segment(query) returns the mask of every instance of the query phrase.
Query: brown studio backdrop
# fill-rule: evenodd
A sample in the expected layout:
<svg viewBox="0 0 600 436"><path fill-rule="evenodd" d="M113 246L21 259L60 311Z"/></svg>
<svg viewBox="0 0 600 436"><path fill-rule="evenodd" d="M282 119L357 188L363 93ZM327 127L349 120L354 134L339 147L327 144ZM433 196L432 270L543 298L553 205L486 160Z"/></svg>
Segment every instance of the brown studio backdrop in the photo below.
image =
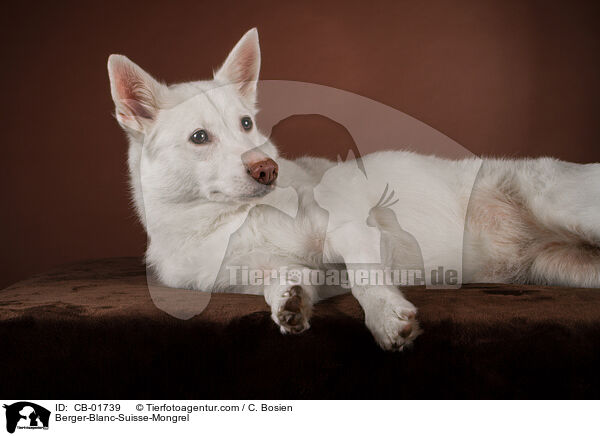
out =
<svg viewBox="0 0 600 436"><path fill-rule="evenodd" d="M261 78L306 81L347 90L390 105L434 127L476 154L528 156L550 155L577 162L600 161L599 127L600 101L600 31L597 1L417 1L211 2L194 0L175 2L108 2L10 3L0 19L2 36L3 129L1 153L2 231L2 260L0 264L0 287L52 266L80 259L143 254L146 239L129 206L125 164L126 140L113 118L105 62L110 53L124 53L163 81L175 82L209 77L241 35L254 25L259 28L263 58ZM315 154L334 156L351 141L345 129L320 117L289 118L274 129L273 136L286 155Z"/></svg>

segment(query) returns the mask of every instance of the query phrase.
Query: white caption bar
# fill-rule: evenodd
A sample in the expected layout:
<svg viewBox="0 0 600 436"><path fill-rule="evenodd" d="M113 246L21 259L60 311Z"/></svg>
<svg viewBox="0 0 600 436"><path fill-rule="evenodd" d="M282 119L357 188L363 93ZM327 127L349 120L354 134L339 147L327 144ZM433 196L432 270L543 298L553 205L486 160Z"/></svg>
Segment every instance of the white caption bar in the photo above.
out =
<svg viewBox="0 0 600 436"><path fill-rule="evenodd" d="M545 401L541 402L519 401L335 401L211 401L144 400L140 401L105 400L93 401L3 400L4 410L2 414L0 435L6 431L19 436L36 435L76 435L136 434L155 435L174 434L178 435L221 434L293 435L320 434L336 436L341 435L417 434L483 435L529 435L533 434L556 435L575 434L581 436L598 434L598 425L594 418L599 406L598 401Z"/></svg>

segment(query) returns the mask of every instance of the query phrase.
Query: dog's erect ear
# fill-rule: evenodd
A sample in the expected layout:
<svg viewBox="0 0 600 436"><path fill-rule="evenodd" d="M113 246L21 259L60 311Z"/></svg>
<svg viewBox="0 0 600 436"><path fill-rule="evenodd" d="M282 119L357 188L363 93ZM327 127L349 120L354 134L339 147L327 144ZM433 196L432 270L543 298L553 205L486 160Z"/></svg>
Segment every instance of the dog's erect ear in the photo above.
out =
<svg viewBox="0 0 600 436"><path fill-rule="evenodd" d="M108 60L108 67L112 97L115 104L117 121L125 128L138 132L143 132L155 118L160 106L161 95L165 92L166 86L159 83L141 68L124 56L112 54Z"/></svg>
<svg viewBox="0 0 600 436"><path fill-rule="evenodd" d="M222 67L214 74L214 78L219 81L226 83L237 84L240 95L251 105L254 105L256 101L256 89L260 68L260 49L257 29L254 28L246 32L230 53Z"/></svg>

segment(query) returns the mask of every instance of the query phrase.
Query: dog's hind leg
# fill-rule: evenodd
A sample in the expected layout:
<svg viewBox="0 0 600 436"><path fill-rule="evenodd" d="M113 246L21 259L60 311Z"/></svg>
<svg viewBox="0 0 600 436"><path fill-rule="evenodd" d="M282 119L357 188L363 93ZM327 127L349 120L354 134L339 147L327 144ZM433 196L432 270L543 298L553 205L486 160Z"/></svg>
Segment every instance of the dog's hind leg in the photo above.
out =
<svg viewBox="0 0 600 436"><path fill-rule="evenodd" d="M540 219L544 228L541 232L540 242L536 244L539 248L533 260L530 270L531 281L535 283L576 287L600 288L600 164L592 164L582 165L562 163L555 163L556 167L562 169L554 174L554 183L549 184L535 199L533 210L535 216Z"/></svg>
<svg viewBox="0 0 600 436"><path fill-rule="evenodd" d="M532 283L571 287L600 288L600 246L596 246L574 238L573 242L552 242L547 244L534 259L530 269L530 279Z"/></svg>

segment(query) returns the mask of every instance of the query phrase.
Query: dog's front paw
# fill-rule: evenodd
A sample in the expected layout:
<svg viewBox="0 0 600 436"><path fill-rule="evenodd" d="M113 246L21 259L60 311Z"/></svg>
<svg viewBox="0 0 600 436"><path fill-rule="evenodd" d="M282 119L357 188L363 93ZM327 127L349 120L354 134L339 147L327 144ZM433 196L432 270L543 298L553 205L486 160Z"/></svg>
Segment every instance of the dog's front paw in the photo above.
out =
<svg viewBox="0 0 600 436"><path fill-rule="evenodd" d="M416 318L417 310L410 302L399 296L395 295L381 300L365 311L365 323L373 335L376 341L384 350L401 351L410 346L416 338L422 331Z"/></svg>
<svg viewBox="0 0 600 436"><path fill-rule="evenodd" d="M277 303L272 306L272 318L279 327L282 334L297 334L307 330L310 326L309 321L312 310L312 301L307 291L301 286L297 285L293 285L283 292Z"/></svg>

